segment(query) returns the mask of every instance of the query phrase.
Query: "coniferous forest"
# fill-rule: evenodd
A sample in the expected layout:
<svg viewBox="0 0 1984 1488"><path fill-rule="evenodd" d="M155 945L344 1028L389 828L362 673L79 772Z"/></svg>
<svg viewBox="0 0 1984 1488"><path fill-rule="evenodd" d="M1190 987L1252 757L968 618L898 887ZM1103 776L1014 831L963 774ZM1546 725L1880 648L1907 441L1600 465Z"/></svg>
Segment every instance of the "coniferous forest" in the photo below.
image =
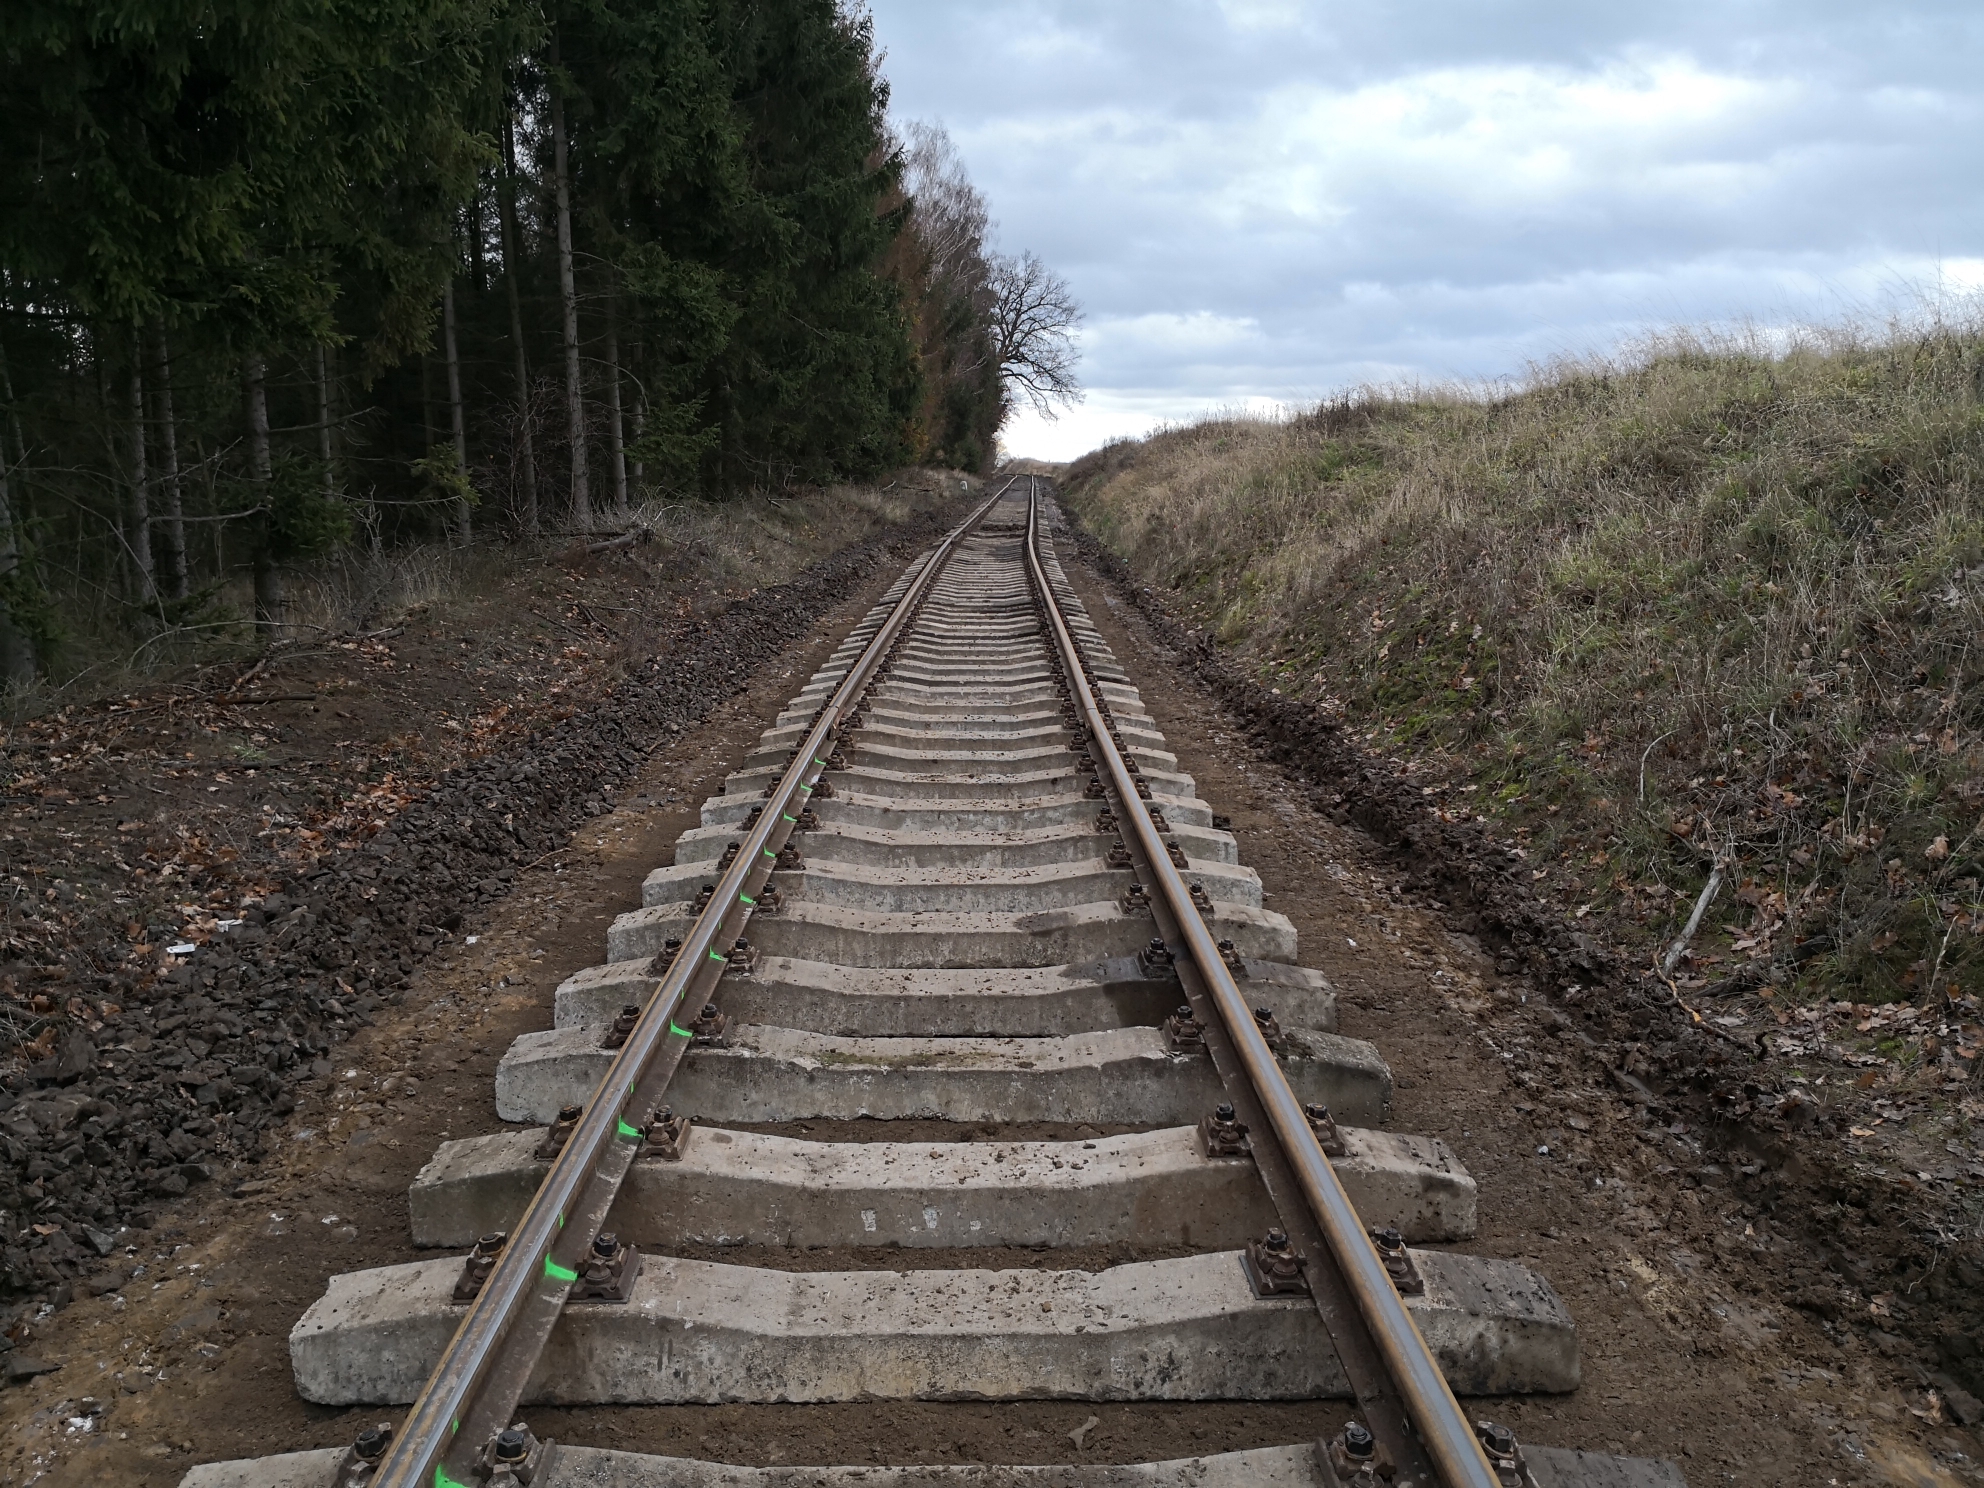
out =
<svg viewBox="0 0 1984 1488"><path fill-rule="evenodd" d="M0 686L28 683L81 623L143 637L253 624L267 637L283 631L286 575L343 546L504 540L612 529L646 500L705 499L859 478L911 462L982 468L1013 398L1069 398L1073 301L1037 259L991 254L986 209L940 128L892 129L869 22L839 0L130 0L12 0L0 21L0 653Z"/></svg>

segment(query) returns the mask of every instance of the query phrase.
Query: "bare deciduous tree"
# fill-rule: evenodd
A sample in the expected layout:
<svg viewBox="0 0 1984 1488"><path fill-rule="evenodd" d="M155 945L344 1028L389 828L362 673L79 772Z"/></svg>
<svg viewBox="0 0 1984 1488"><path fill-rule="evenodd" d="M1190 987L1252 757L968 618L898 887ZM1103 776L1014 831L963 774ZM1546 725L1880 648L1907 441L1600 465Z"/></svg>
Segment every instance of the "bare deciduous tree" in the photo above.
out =
<svg viewBox="0 0 1984 1488"><path fill-rule="evenodd" d="M991 228L986 201L970 180L955 145L941 125L914 120L904 127L904 185L912 200L915 231L929 258L928 276L933 291L962 305L972 314L981 316L991 302L991 271L985 244ZM977 370L975 364L957 369L964 372Z"/></svg>
<svg viewBox="0 0 1984 1488"><path fill-rule="evenodd" d="M1073 405L1083 396L1074 371L1080 356L1072 335L1084 317L1069 285L1029 250L1016 257L998 256L992 260L992 286L995 297L993 327L1002 377L1044 417L1056 417L1057 406Z"/></svg>

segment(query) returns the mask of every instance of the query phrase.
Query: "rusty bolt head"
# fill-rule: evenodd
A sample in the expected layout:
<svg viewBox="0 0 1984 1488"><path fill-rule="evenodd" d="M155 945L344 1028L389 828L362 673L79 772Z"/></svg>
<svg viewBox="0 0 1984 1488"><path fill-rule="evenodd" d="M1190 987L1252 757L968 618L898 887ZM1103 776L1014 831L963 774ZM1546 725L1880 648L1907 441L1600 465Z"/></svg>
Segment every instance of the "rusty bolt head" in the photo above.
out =
<svg viewBox="0 0 1984 1488"><path fill-rule="evenodd" d="M500 1433L495 1442L494 1459L498 1462L516 1463L524 1461L528 1454L528 1443L526 1433L518 1427L511 1427Z"/></svg>
<svg viewBox="0 0 1984 1488"><path fill-rule="evenodd" d="M1512 1457L1516 1450L1516 1439L1512 1429L1500 1424L1484 1420L1476 1423L1477 1436L1491 1454L1500 1457Z"/></svg>
<svg viewBox="0 0 1984 1488"><path fill-rule="evenodd" d="M390 1442L391 1427L383 1424L362 1429L353 1443L355 1455L363 1462L376 1462L383 1456Z"/></svg>
<svg viewBox="0 0 1984 1488"><path fill-rule="evenodd" d="M1289 1239L1285 1232L1279 1228L1271 1228L1266 1234L1261 1243L1264 1250L1278 1253L1289 1249Z"/></svg>
<svg viewBox="0 0 1984 1488"><path fill-rule="evenodd" d="M1236 1118L1235 1108L1229 1103L1220 1103L1216 1108L1214 1114L1215 1121L1223 1124L1233 1122Z"/></svg>
<svg viewBox="0 0 1984 1488"><path fill-rule="evenodd" d="M1375 1438L1368 1428L1353 1420L1344 1427L1341 1438L1346 1455L1357 1460L1369 1459L1375 1451Z"/></svg>
<svg viewBox="0 0 1984 1488"><path fill-rule="evenodd" d="M1304 1106L1305 1115L1312 1121L1319 1123L1331 1120L1331 1114L1327 1105L1319 1103L1309 1103Z"/></svg>
<svg viewBox="0 0 1984 1488"><path fill-rule="evenodd" d="M659 1124L671 1122L674 1118L674 1114L670 1105L663 1105L656 1109L651 1118L651 1124Z"/></svg>
<svg viewBox="0 0 1984 1488"><path fill-rule="evenodd" d="M1390 1255L1402 1252L1404 1248L1404 1242L1400 1232L1395 1226L1387 1226L1371 1232L1381 1254Z"/></svg>
<svg viewBox="0 0 1984 1488"><path fill-rule="evenodd" d="M475 1254L486 1257L500 1252L507 1240L507 1232L493 1232L482 1235L476 1242L473 1248Z"/></svg>
<svg viewBox="0 0 1984 1488"><path fill-rule="evenodd" d="M560 1108L557 1119L557 1125L574 1125L581 1119L583 1112L583 1107L578 1105L568 1105Z"/></svg>
<svg viewBox="0 0 1984 1488"><path fill-rule="evenodd" d="M610 1260L617 1253L619 1246L615 1232L599 1232L592 1244L593 1255L601 1259Z"/></svg>

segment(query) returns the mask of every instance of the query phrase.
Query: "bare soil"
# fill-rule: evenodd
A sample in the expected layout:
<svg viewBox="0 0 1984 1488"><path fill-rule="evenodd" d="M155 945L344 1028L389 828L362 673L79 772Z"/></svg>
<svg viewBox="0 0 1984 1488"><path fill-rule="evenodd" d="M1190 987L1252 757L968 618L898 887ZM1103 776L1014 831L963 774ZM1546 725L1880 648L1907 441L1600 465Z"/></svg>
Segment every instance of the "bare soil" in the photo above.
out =
<svg viewBox="0 0 1984 1488"><path fill-rule="evenodd" d="M335 1273L416 1258L408 1238L407 1189L440 1140L497 1128L492 1091L496 1061L518 1033L545 1026L553 990L567 975L599 961L605 924L638 903L641 879L700 818L700 806L803 681L894 577L900 562L887 561L815 627L758 669L747 686L655 753L623 791L616 806L578 831L568 845L517 876L506 895L471 915L417 970L404 1000L340 1045L323 1076L306 1081L268 1159L199 1197L168 1206L129 1250L123 1287L64 1309L35 1327L31 1347L64 1368L9 1390L0 1407L12 1427L0 1476L9 1482L173 1484L193 1462L343 1442L376 1413L327 1411L299 1401L289 1378L287 1331Z"/></svg>

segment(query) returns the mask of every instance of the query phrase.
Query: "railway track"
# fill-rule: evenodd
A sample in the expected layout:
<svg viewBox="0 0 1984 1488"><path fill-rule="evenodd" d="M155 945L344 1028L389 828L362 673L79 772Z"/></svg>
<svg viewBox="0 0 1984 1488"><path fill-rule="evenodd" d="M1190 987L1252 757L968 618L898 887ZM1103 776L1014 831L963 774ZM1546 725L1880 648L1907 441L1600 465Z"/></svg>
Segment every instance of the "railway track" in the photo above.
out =
<svg viewBox="0 0 1984 1488"><path fill-rule="evenodd" d="M1017 477L904 574L793 701L608 934L607 960L557 989L552 1028L518 1039L496 1073L497 1132L441 1145L411 1193L413 1240L436 1258L335 1277L290 1334L291 1366L304 1399L395 1417L344 1447L195 1467L181 1488L390 1488L840 1484L1392 1484L1396 1488L1679 1488L1671 1465L1520 1443L1463 1411L1455 1396L1571 1391L1580 1377L1577 1328L1545 1277L1517 1263L1467 1255L1478 1199L1462 1153L1383 1126L1391 1081L1379 1049L1337 1032L1333 989L1299 964L1293 926L1269 909L1224 820L1200 799L1059 569L1044 483ZM1114 1465L746 1467L553 1442L530 1431L532 1408L883 1401L1340 1402L1326 1431L1185 1459ZM881 1248L895 1268L822 1269L807 1258ZM1013 1262L1041 1250L1129 1258L1086 1268ZM820 1141L807 1122L866 1140Z"/></svg>

